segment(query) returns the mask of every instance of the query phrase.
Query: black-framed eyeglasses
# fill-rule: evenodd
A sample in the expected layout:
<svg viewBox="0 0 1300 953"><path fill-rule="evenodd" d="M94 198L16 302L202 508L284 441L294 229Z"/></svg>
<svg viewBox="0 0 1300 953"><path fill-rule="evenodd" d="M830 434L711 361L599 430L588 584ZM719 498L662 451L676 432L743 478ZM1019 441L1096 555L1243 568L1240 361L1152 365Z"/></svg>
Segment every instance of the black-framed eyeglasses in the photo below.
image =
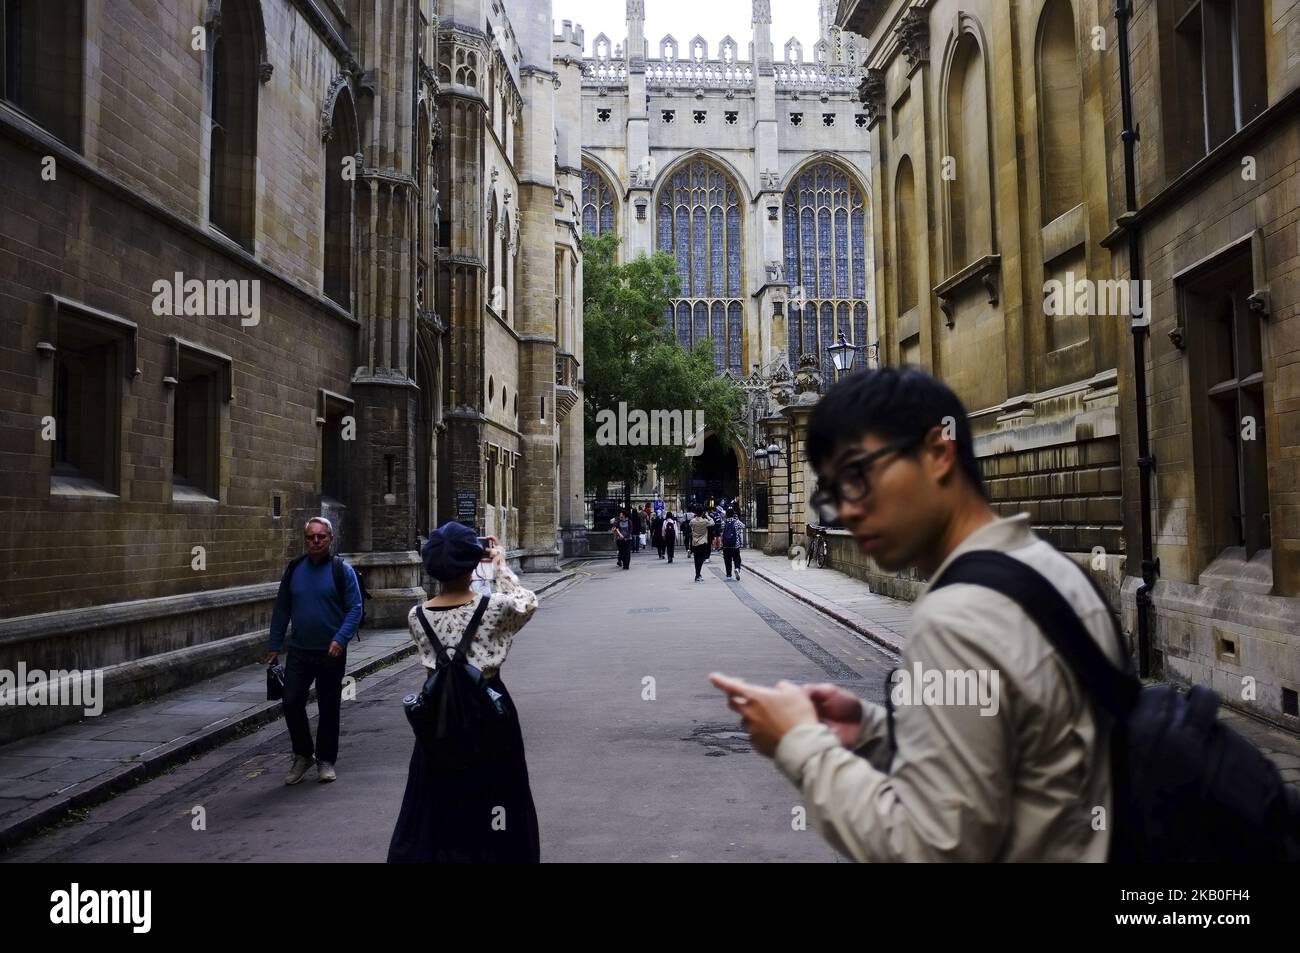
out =
<svg viewBox="0 0 1300 953"><path fill-rule="evenodd" d="M911 437L892 442L876 450L851 459L841 465L834 477L828 481L819 480L809 502L822 523L830 523L838 519L838 507L843 502L859 502L871 493L870 469L877 460L890 454L905 452L920 443L923 438Z"/></svg>

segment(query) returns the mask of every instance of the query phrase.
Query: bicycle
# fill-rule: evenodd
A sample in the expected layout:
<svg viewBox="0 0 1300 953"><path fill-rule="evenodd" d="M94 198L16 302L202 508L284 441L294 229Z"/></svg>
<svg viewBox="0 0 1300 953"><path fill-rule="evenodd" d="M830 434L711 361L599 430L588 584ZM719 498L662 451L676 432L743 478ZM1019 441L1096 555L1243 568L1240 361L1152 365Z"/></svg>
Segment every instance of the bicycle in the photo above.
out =
<svg viewBox="0 0 1300 953"><path fill-rule="evenodd" d="M817 532L811 544L812 556L818 568L824 568L827 562L828 556L828 539L826 531L824 527L818 527Z"/></svg>

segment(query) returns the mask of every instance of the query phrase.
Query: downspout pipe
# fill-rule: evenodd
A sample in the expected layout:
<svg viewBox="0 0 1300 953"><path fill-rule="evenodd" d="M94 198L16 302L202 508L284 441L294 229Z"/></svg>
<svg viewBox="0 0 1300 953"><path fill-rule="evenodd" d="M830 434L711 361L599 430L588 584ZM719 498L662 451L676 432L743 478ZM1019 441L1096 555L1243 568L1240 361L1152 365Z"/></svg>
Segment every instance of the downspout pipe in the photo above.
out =
<svg viewBox="0 0 1300 953"><path fill-rule="evenodd" d="M1134 368L1140 508L1141 584L1136 592L1138 667L1141 678L1151 675L1151 635L1150 616L1153 603L1151 592L1158 578L1159 562L1153 557L1150 483L1155 467L1155 460L1150 448L1147 388L1145 365L1145 339L1149 329L1151 302L1144 299L1142 281L1143 265L1140 253L1140 227L1135 216L1138 210L1135 153L1138 132L1134 121L1128 26L1132 15L1132 0L1116 0L1114 15L1117 23L1120 89L1122 114L1126 210L1116 223L1126 232L1129 275L1142 306L1142 317L1131 322Z"/></svg>

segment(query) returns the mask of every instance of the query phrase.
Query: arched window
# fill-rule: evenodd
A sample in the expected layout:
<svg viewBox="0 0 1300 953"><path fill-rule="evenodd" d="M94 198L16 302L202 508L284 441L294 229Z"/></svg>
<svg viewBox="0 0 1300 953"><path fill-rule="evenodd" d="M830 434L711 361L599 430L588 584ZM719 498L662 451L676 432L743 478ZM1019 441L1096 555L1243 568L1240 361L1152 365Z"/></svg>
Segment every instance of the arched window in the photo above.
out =
<svg viewBox="0 0 1300 953"><path fill-rule="evenodd" d="M339 94L334 104L332 120L325 151L324 289L326 296L344 308L351 311L353 222L354 213L352 185L356 175L347 175L347 167L355 162L353 157L359 148L356 118L350 93L345 88Z"/></svg>
<svg viewBox="0 0 1300 953"><path fill-rule="evenodd" d="M503 215L500 257L502 274L500 279L501 293L499 297L500 301L500 313L503 319L509 320L510 305L514 286L514 258L510 244L511 234L511 220L508 212Z"/></svg>
<svg viewBox="0 0 1300 953"><path fill-rule="evenodd" d="M860 187L841 168L827 161L806 167L789 186L784 197L784 240L785 278L791 289L787 318L790 362L796 366L802 353L814 353L821 363L824 384L833 383L834 367L824 349L835 343L840 332L852 343L866 346L866 229L864 195ZM856 351L855 367L867 367L867 350Z"/></svg>
<svg viewBox="0 0 1300 953"><path fill-rule="evenodd" d="M742 302L743 249L739 192L731 178L713 163L701 158L682 164L663 185L658 196L657 247L675 256L681 281L681 297L672 300L665 311L665 323L684 347L691 348L703 338L711 338L716 371L727 369L740 373L742 366L743 307Z"/></svg>
<svg viewBox="0 0 1300 953"><path fill-rule="evenodd" d="M897 230L895 272L898 281L897 296L899 317L910 310L918 304L916 258L918 251L916 238L917 228L914 180L910 157L904 156L899 164L895 179L895 222Z"/></svg>
<svg viewBox="0 0 1300 953"><path fill-rule="evenodd" d="M1050 222L1082 202L1081 90L1074 17L1069 0L1048 0L1041 17L1037 54L1037 69L1042 187L1043 224Z"/></svg>
<svg viewBox="0 0 1300 953"><path fill-rule="evenodd" d="M958 39L949 69L946 99L946 153L943 179L948 188L948 199L950 248L949 273L954 273L992 250L992 204L990 192L991 145L988 133L988 102L982 53L974 34L964 30Z"/></svg>
<svg viewBox="0 0 1300 953"><path fill-rule="evenodd" d="M584 233L595 236L615 231L615 207L614 192L605 177L591 166L584 164L582 168L582 220Z"/></svg>
<svg viewBox="0 0 1300 953"><path fill-rule="evenodd" d="M498 259L498 205L495 193L491 193L487 225L487 281L489 306L495 310L499 310L501 306L500 295L494 290L501 284L497 269Z"/></svg>
<svg viewBox="0 0 1300 953"><path fill-rule="evenodd" d="M256 151L261 30L260 11L251 9L257 0L228 0L223 5L219 31L212 42L211 135L209 150L209 216L211 223L228 236L250 250L253 246L254 214L256 195Z"/></svg>

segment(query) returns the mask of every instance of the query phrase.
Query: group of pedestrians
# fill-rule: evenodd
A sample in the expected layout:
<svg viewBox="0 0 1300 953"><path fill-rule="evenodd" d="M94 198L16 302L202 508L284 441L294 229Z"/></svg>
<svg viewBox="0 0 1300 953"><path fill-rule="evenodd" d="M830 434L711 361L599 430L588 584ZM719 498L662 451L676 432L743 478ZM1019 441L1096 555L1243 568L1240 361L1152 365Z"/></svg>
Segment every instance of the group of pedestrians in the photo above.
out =
<svg viewBox="0 0 1300 953"><path fill-rule="evenodd" d="M620 509L618 516L611 520L611 532L615 542L617 563L621 571L630 569L630 557L638 545L642 526L649 525L649 543L656 549L659 559L672 564L678 540L683 538L694 559L695 581L701 583L703 566L715 550L722 553L727 578L739 579L742 565L741 551L745 529L736 505L726 509L719 505L708 508L699 503L689 511L675 516L671 510L655 515L648 503L643 510Z"/></svg>

